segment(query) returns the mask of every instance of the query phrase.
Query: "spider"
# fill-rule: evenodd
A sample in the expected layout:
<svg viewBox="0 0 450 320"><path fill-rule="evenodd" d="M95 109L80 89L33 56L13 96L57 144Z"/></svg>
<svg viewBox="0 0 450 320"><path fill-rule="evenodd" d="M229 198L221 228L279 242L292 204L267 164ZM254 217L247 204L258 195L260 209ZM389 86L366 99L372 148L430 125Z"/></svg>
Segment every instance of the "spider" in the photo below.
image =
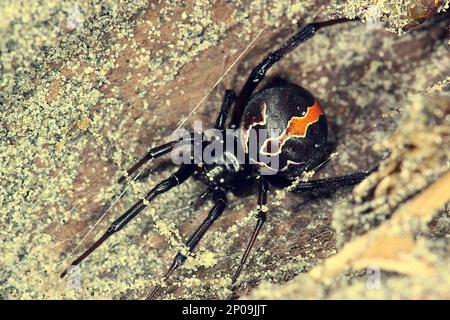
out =
<svg viewBox="0 0 450 320"><path fill-rule="evenodd" d="M239 133L238 137L225 135L225 140L232 139L232 143L244 150L245 161L240 164L235 153L226 152L216 156L212 163L185 163L180 165L179 169L168 178L159 183L145 196L112 223L105 233L61 274L63 278L70 268L79 264L107 239L123 228L146 207L148 203L160 195L183 183L192 176L198 178L207 188L200 198L204 199L210 194L214 204L208 215L186 242L187 251L192 252L210 227L221 215L227 207L227 192L237 192L240 186L254 182L258 184L257 222L240 262L232 278L233 285L241 273L259 233L265 223L267 214L267 202L269 187L284 188L291 186L295 178L303 172L313 169L330 155L326 147L327 137L327 121L322 108L317 102L313 95L301 86L289 83L270 85L254 93L257 86L265 77L268 70L285 56L314 35L320 29L352 20L343 18L307 24L276 50L268 55L252 71L238 95L231 90L226 90L221 107L215 123L215 129L224 132L227 128L236 129ZM342 187L356 185L369 175L370 171L343 176L309 181L302 181L294 186L290 192L301 193L326 189L337 189ZM120 183L133 174L148 161L168 154L182 145L198 146L192 134L185 138L177 139L166 144L150 149L146 155L129 169L119 180ZM250 130L258 132L265 129L269 132L265 140L257 140L258 151L255 157L249 156ZM161 281L167 281L171 274L185 262L187 256L179 251ZM278 169L261 162L263 157L273 157L278 156ZM152 299L156 297L161 288L158 284L147 297ZM199 146L203 150L209 145L210 141L204 140ZM230 110L232 112L228 127L226 123ZM270 135L277 130L281 135ZM273 172L264 175L263 170Z"/></svg>

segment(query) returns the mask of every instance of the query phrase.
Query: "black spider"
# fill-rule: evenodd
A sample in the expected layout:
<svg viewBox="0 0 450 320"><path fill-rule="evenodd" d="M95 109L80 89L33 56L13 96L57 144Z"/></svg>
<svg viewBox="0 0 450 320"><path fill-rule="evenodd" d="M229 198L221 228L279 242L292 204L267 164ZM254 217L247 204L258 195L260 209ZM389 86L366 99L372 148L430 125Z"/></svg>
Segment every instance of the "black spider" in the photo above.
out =
<svg viewBox="0 0 450 320"><path fill-rule="evenodd" d="M221 132L225 132L227 116L234 103L234 107L229 127L238 131L238 137L225 135L221 143L232 142L236 147L236 153L227 152L216 154L213 163L194 162L182 164L178 170L167 179L157 184L144 198L148 201L141 200L136 203L120 217L114 221L104 235L99 239L77 259L70 266L78 265L82 261L110 236L120 230L146 207L145 203L154 199L159 195L179 185L192 176L198 177L208 188L201 198L211 193L214 205L207 217L185 243L191 253L208 229L227 207L227 191L236 191L238 187L257 180L259 192L258 203L258 221L239 265L232 279L233 283L237 280L249 255L251 249L266 219L268 185L280 188L291 186L295 178L303 172L316 168L330 154L326 147L327 137L327 121L322 109L311 93L299 86L286 83L269 86L254 94L255 89L272 66L299 45L313 36L319 29L348 21L346 18L308 24L253 69L238 96L231 90L226 90L222 106L216 121L215 128ZM350 175L319 180L298 182L291 191L298 193L327 189L334 189L357 184L367 177L370 172L361 172ZM195 141L194 134L188 136L152 149L118 181L121 182L148 161L165 155L181 145L200 146ZM258 152L252 157L249 150L251 132L259 132L264 130L267 134L265 140L255 139ZM164 277L164 282L188 258L179 252ZM263 158L276 158L278 162L276 167L267 164ZM200 144L201 151L212 143L204 138ZM244 151L245 161L238 161L237 150ZM160 289L158 285L148 297L154 298ZM67 273L67 269L60 276L64 277ZM264 170L272 173L263 175ZM281 133L274 136L273 132Z"/></svg>

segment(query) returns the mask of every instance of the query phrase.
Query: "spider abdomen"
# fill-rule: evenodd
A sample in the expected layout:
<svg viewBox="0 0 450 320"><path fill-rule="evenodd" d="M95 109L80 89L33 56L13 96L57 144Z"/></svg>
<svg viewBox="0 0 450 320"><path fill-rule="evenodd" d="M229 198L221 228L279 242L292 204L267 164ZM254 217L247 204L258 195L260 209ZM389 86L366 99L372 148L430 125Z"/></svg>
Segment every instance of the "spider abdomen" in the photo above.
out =
<svg viewBox="0 0 450 320"><path fill-rule="evenodd" d="M249 158L260 167L288 176L314 167L323 158L327 137L327 121L322 109L311 93L299 86L291 84L285 84L280 86L266 88L253 95L243 111L240 126L240 142L245 152L249 154Z"/></svg>

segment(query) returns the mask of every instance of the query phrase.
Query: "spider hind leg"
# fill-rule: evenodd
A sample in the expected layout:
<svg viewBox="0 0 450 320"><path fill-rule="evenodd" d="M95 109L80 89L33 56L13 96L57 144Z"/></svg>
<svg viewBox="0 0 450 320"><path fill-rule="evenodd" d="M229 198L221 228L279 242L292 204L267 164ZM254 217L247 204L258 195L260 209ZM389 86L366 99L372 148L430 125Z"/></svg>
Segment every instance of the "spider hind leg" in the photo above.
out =
<svg viewBox="0 0 450 320"><path fill-rule="evenodd" d="M225 191L219 189L213 191L213 198L214 206L210 211L208 215L201 224L188 239L185 244L190 254L195 248L201 239L207 231L212 225L221 215L227 207L227 199ZM162 279L163 282L167 281L171 274L179 267L184 263L187 258L186 256L179 252L178 252L173 261L169 269L164 275ZM157 296L161 289L161 285L157 285L147 296L146 299L153 300Z"/></svg>
<svg viewBox="0 0 450 320"><path fill-rule="evenodd" d="M144 209L147 205L146 203L153 200L159 195L168 191L186 181L195 172L195 165L183 165L173 174L168 178L159 183L145 196L145 200L143 199L137 202L129 209L112 223L105 233L79 257L71 263L71 265L60 274L61 278L66 276L70 268L79 264L100 246L104 242L111 236L122 229Z"/></svg>

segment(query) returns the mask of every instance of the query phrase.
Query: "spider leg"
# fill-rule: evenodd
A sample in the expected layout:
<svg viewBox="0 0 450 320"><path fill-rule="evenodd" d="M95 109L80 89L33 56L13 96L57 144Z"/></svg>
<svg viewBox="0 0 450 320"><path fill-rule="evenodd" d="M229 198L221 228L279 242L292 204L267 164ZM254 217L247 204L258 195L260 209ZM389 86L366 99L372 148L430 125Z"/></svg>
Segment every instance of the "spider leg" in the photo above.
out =
<svg viewBox="0 0 450 320"><path fill-rule="evenodd" d="M268 184L265 178L260 177L258 186L259 190L258 201L258 220L249 242L247 246L238 268L235 274L232 279L232 283L235 283L244 267L245 263L249 256L252 248L262 227L266 220L266 209L263 207L267 202Z"/></svg>
<svg viewBox="0 0 450 320"><path fill-rule="evenodd" d="M362 181L374 171L377 167L369 171L355 173L353 174L337 177L333 177L322 179L301 182L290 191L296 193L309 192L318 190L329 189L337 189L343 187L352 186L358 184ZM288 187L292 185L292 180L279 176L267 176L268 181L273 185L278 188L284 188Z"/></svg>
<svg viewBox="0 0 450 320"><path fill-rule="evenodd" d="M349 175L337 177L332 177L323 179L315 180L305 182L301 182L291 191L295 193L299 193L318 190L329 189L337 189L342 187L351 186L358 184L366 178L371 172L360 172Z"/></svg>
<svg viewBox="0 0 450 320"><path fill-rule="evenodd" d="M137 162L128 170L126 174L122 176L118 179L118 183L123 182L126 178L132 174L137 170L144 164L149 160L158 158L172 151L176 147L182 144L179 143L193 143L193 138L192 136L189 138L184 137L179 139L153 148L148 151L146 155Z"/></svg>
<svg viewBox="0 0 450 320"><path fill-rule="evenodd" d="M210 188L208 188L197 198L193 205L194 211L197 211L204 203L207 197L212 191Z"/></svg>
<svg viewBox="0 0 450 320"><path fill-rule="evenodd" d="M216 129L223 130L225 127L225 123L227 119L228 115L228 113L234 101L236 96L234 91L232 90L226 90L224 96L222 104L221 109L217 117L215 127Z"/></svg>
<svg viewBox="0 0 450 320"><path fill-rule="evenodd" d="M186 243L189 252L193 251L201 239L207 231L215 221L223 212L227 206L227 201L226 194L223 190L219 189L213 191L213 200L215 204L210 211L208 215L202 223L197 229L188 239ZM184 263L187 258L186 256L179 252L175 257L170 267L163 277L162 281L166 281L174 271ZM157 285L146 298L151 300L155 298L160 290L162 285Z"/></svg>
<svg viewBox="0 0 450 320"><path fill-rule="evenodd" d="M265 77L268 70L285 56L296 48L301 44L311 38L319 29L352 20L346 19L338 19L321 22L318 22L307 24L298 32L288 40L280 47L275 51L266 56L261 63L256 66L251 72L246 82L240 92L236 100L231 122L232 127L236 127L238 126L245 106L250 97L257 86Z"/></svg>
<svg viewBox="0 0 450 320"><path fill-rule="evenodd" d="M139 175L134 178L133 179L133 180L138 181L143 181L149 177L150 176L168 170L175 165L171 160L172 159L166 159L152 167L148 167L142 170Z"/></svg>
<svg viewBox="0 0 450 320"><path fill-rule="evenodd" d="M71 264L68 268L61 273L61 279L65 276L70 268L79 264L87 257L98 247L113 234L119 231L123 228L147 206L146 202L151 201L159 195L168 191L184 182L194 173L195 166L190 164L181 166L177 171L168 178L159 183L145 196L145 200L141 200L137 202L121 216L114 221L103 235L90 247L80 256L75 260Z"/></svg>

